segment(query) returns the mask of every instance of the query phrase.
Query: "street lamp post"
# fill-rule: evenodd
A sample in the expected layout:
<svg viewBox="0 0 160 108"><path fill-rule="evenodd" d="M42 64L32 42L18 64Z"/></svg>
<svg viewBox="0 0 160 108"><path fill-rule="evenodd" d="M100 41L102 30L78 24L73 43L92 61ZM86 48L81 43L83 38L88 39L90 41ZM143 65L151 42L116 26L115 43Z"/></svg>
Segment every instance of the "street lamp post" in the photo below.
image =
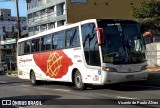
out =
<svg viewBox="0 0 160 108"><path fill-rule="evenodd" d="M18 0L16 0L16 5L17 17L17 23L18 29L18 33L17 42L18 40L21 36L21 29L20 24L19 11Z"/></svg>

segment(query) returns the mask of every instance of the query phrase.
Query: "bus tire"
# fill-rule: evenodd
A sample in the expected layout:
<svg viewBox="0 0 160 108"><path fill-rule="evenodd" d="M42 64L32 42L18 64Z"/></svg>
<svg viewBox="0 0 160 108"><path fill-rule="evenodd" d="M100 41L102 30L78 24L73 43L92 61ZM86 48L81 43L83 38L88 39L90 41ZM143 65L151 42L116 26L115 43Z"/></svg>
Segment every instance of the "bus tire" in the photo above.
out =
<svg viewBox="0 0 160 108"><path fill-rule="evenodd" d="M79 90L83 90L87 88L86 86L87 85L83 83L82 77L79 71L77 70L74 75L74 79L75 89Z"/></svg>
<svg viewBox="0 0 160 108"><path fill-rule="evenodd" d="M31 84L34 86L37 85L38 81L37 83L36 77L34 72L32 71L30 75Z"/></svg>

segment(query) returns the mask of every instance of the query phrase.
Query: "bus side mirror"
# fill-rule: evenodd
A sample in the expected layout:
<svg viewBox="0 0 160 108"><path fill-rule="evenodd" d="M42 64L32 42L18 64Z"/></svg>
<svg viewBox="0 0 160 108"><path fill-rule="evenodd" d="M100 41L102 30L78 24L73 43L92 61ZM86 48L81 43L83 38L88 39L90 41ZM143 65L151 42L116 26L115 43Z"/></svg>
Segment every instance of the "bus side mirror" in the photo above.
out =
<svg viewBox="0 0 160 108"><path fill-rule="evenodd" d="M152 29L149 29L148 31L143 34L144 39L148 37L149 37L149 43L154 43L155 42L155 38L154 33Z"/></svg>
<svg viewBox="0 0 160 108"><path fill-rule="evenodd" d="M98 44L99 46L103 44L104 42L104 41L103 28L95 28L96 32L97 30L98 36Z"/></svg>

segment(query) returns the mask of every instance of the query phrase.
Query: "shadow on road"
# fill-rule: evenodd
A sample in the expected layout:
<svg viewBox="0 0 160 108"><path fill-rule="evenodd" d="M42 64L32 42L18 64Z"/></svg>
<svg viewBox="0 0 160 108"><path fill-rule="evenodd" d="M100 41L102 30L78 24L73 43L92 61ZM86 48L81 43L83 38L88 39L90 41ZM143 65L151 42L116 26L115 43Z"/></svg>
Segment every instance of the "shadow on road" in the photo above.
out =
<svg viewBox="0 0 160 108"><path fill-rule="evenodd" d="M6 75L6 72L2 71L1 70L0 75Z"/></svg>
<svg viewBox="0 0 160 108"><path fill-rule="evenodd" d="M23 83L27 83L31 81L11 81L3 82L5 81L1 82L0 80L0 85L3 84L10 84Z"/></svg>

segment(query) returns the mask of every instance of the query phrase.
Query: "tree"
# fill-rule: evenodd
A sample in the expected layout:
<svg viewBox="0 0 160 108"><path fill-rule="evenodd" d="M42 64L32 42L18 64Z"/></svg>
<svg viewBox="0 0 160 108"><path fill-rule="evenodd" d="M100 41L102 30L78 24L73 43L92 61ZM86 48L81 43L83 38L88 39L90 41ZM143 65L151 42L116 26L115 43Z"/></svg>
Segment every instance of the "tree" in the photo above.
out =
<svg viewBox="0 0 160 108"><path fill-rule="evenodd" d="M155 33L160 35L160 1L156 0L151 0L149 1L144 1L141 5L137 7L133 7L132 11L132 15L141 25L143 30L146 31L149 29L153 29L155 32Z"/></svg>

